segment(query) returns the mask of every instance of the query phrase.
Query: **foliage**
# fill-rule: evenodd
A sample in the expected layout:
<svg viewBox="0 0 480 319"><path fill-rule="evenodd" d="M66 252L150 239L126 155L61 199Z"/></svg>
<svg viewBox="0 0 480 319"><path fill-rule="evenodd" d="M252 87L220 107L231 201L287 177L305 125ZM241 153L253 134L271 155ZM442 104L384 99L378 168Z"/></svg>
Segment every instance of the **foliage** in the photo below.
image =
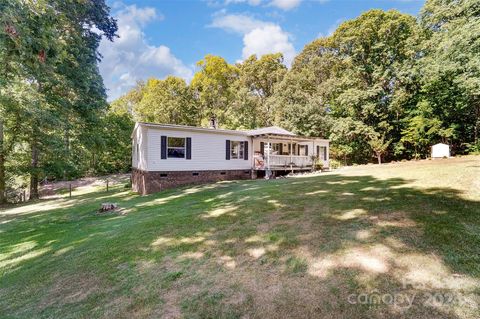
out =
<svg viewBox="0 0 480 319"><path fill-rule="evenodd" d="M142 95L138 102L133 106L133 112L138 120L142 121L160 123L171 123L187 125L199 125L198 111L191 90L183 79L176 77L170 76L163 80L149 79L143 87Z"/></svg>
<svg viewBox="0 0 480 319"><path fill-rule="evenodd" d="M478 2L469 0L453 1L430 0L425 3L420 19L395 11L371 10L354 19L342 23L332 35L320 38L307 45L296 58L290 70L285 69L281 54L270 54L260 57L253 56L232 66L220 57L208 55L197 64L199 68L183 98L193 101L184 111L189 119L196 118L192 123L205 125L211 116L216 116L224 128L251 128L275 124L302 135L328 137L332 143L332 156L346 163L365 163L375 156L379 163L383 160L428 157L432 143L442 142L450 144L454 153L468 152L469 145L477 145L480 122L480 67L478 58L480 25ZM143 105L137 95L146 87L143 83L113 104ZM155 114L169 109L170 101L145 108L140 118L155 118ZM181 124L185 122L182 118L167 116L171 122ZM164 96L164 88L158 86L154 95Z"/></svg>
<svg viewBox="0 0 480 319"><path fill-rule="evenodd" d="M228 116L234 97L234 92L232 84L238 77L238 67L229 64L222 58L218 56L208 55L196 64L200 69L194 76L191 83L191 87L197 98L200 108L202 124L207 124L210 117L216 117L222 125L228 125Z"/></svg>
<svg viewBox="0 0 480 319"><path fill-rule="evenodd" d="M330 169L337 169L341 167L342 165L340 161L333 159L332 158L329 162L330 166Z"/></svg>
<svg viewBox="0 0 480 319"><path fill-rule="evenodd" d="M374 156L379 161L428 157L431 145L440 142L451 144L454 155L478 151L480 124L480 6L477 0L427 0L418 18L395 11L371 10L354 19L342 23L333 34L315 40L305 46L295 59L291 69L287 69L280 53L249 57L241 62L230 64L220 56L208 55L197 63L197 70L191 82L172 76L140 82L123 96L108 105L102 80L98 72L98 45L103 36L113 41L117 27L104 1L65 1L55 0L27 2L16 0L0 2L0 181L0 203L5 189L13 186L30 184L32 198L36 197L38 183L43 179L75 178L79 176L129 170L130 132L135 121L142 121L206 126L211 117L216 117L221 128L246 129L272 125L278 125L301 135L326 137L332 141L331 157L346 164L369 162Z"/></svg>
<svg viewBox="0 0 480 319"><path fill-rule="evenodd" d="M29 174L30 180L30 199L38 198L38 184L40 179L54 172L56 176L66 176L74 161L72 150L73 141L69 137L78 135L80 130L100 117L107 107L105 90L98 69L97 63L100 57L97 51L99 43L103 36L111 40L115 37L117 28L115 20L109 16L109 9L103 1L84 1L80 2L50 1L27 2L16 0L1 3L0 54L1 63L0 76L1 89L0 106L2 117L1 126L5 125L4 135L0 140L12 141L11 147L6 147L4 142L0 151L0 172L5 167L14 167L17 173ZM3 186L5 174L0 174L0 190ZM13 163L10 158L16 159Z"/></svg>
<svg viewBox="0 0 480 319"><path fill-rule="evenodd" d="M267 103L268 99L274 95L277 83L281 81L288 71L283 63L283 57L281 53L275 54L266 54L259 59L254 54L241 63L236 64L240 74L233 85L235 93L235 98L233 104L233 109L230 115L231 118L232 128L254 128L271 125L275 122L272 113L271 104Z"/></svg>
<svg viewBox="0 0 480 319"><path fill-rule="evenodd" d="M466 143L478 144L480 131L480 61L478 57L480 50L480 40L478 36L480 32L480 2L473 0L447 1L429 0L424 6L421 16L421 23L429 35L429 39L422 44L425 55L421 61L425 98L431 104L436 116L442 123L441 128L445 130L450 129L449 135L450 141L458 152L464 151Z"/></svg>

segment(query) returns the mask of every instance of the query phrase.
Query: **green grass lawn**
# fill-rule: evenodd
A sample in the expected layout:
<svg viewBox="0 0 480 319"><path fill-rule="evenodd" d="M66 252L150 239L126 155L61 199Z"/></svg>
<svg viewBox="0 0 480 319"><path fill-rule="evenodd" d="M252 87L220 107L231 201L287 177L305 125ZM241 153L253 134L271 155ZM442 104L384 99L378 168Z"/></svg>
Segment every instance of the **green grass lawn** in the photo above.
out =
<svg viewBox="0 0 480 319"><path fill-rule="evenodd" d="M472 156L454 159L352 167L321 175L268 181L263 180L230 182L183 188L143 197L135 195L119 185L109 192L93 188L76 192L72 199L65 198L0 208L0 318L287 318L479 318L480 311L480 158ZM95 214L101 202L117 202L125 214Z"/></svg>

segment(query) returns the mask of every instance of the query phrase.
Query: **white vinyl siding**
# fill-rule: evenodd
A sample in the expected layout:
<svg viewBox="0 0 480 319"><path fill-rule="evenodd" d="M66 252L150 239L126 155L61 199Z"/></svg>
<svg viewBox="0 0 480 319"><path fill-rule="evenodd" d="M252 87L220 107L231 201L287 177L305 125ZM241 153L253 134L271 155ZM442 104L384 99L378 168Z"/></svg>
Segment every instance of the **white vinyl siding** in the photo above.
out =
<svg viewBox="0 0 480 319"><path fill-rule="evenodd" d="M159 129L148 127L147 130L148 134L147 145L148 150L147 171L184 171L207 170L221 170L250 169L252 165L251 156L251 138L241 134L237 135L214 132L204 132L173 129ZM173 158L161 159L161 136L185 138L191 137L191 161L184 158ZM226 140L243 142L248 140L249 153L249 160L226 160Z"/></svg>
<svg viewBox="0 0 480 319"><path fill-rule="evenodd" d="M147 147L147 130L144 126L139 125L134 131L132 138L132 167L137 169L146 170L147 162L147 155L148 151L146 145Z"/></svg>

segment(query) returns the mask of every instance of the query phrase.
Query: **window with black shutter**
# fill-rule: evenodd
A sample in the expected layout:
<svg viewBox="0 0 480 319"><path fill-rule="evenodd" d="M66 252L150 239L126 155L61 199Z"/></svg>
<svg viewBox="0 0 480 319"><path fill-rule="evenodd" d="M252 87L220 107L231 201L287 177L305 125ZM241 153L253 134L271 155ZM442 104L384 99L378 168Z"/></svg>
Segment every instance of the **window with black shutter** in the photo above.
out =
<svg viewBox="0 0 480 319"><path fill-rule="evenodd" d="M186 140L186 159L189 160L192 158L192 139L189 137L187 137Z"/></svg>
<svg viewBox="0 0 480 319"><path fill-rule="evenodd" d="M230 140L226 140L226 160L230 160Z"/></svg>
<svg viewBox="0 0 480 319"><path fill-rule="evenodd" d="M167 159L167 137L165 136L161 136L161 159Z"/></svg>
<svg viewBox="0 0 480 319"><path fill-rule="evenodd" d="M244 159L245 157L245 146L247 142L241 141L230 141L230 159Z"/></svg>
<svg viewBox="0 0 480 319"><path fill-rule="evenodd" d="M186 148L186 138L174 137L168 137L167 142L168 140L167 147L167 152L168 158L185 158Z"/></svg>

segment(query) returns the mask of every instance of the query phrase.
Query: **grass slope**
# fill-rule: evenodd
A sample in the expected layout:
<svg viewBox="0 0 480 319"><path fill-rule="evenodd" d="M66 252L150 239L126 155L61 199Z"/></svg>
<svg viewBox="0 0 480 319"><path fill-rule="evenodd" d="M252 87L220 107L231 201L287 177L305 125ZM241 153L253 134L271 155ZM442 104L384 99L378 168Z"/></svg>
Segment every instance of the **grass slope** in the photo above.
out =
<svg viewBox="0 0 480 319"><path fill-rule="evenodd" d="M373 166L359 166L317 176L268 181L242 181L183 188L149 196L141 197L117 187L110 194L93 188L76 193L74 197L40 202L0 209L0 318L283 318L287 317L306 318L478 318L480 297L480 157ZM96 215L95 210L105 201L117 202L128 214Z"/></svg>

